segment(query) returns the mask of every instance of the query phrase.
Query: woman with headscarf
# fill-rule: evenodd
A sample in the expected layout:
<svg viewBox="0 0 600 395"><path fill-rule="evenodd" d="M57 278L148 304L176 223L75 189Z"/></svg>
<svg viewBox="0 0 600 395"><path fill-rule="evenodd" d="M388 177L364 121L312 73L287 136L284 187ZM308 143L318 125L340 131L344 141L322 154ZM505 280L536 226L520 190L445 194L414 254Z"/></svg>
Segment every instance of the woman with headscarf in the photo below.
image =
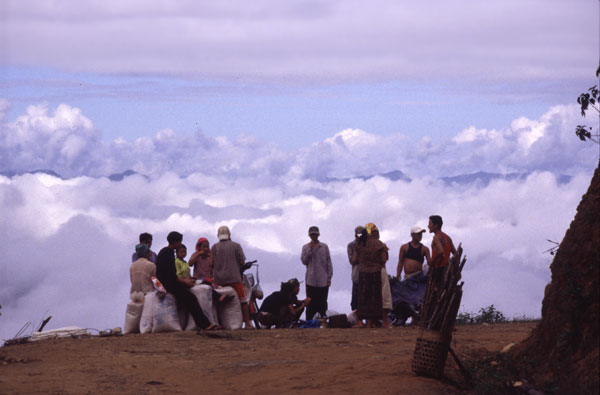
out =
<svg viewBox="0 0 600 395"><path fill-rule="evenodd" d="M210 254L211 256L209 241L203 237L199 238L196 244L196 251L193 253L188 262L189 266L194 268L193 277L197 279L205 281L212 284L213 280L213 268L210 264Z"/></svg>
<svg viewBox="0 0 600 395"><path fill-rule="evenodd" d="M213 288L212 295L214 301L221 302L225 300L229 300L232 296L226 296L215 291L213 282L214 276L213 267L211 263L211 253L209 241L203 237L198 239L196 246L196 250L189 259L188 265L194 269L193 274L193 278L201 281L202 284L211 285Z"/></svg>
<svg viewBox="0 0 600 395"><path fill-rule="evenodd" d="M388 249L386 245L379 240L379 231L375 224L369 222L359 237L353 256L353 262L357 262L359 271L358 292L358 309L357 314L359 320L367 320L367 327L376 327L376 322L383 317L382 300L382 278L381 273L386 261L388 260Z"/></svg>

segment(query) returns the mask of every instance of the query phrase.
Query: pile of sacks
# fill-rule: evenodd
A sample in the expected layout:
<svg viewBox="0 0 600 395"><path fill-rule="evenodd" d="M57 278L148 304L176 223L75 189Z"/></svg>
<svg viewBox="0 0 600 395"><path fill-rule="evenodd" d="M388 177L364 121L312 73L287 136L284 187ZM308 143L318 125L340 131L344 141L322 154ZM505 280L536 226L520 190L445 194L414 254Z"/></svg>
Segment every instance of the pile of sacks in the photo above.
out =
<svg viewBox="0 0 600 395"><path fill-rule="evenodd" d="M176 301L172 294L156 291L145 294L141 292L132 292L131 301L127 304L124 333L152 333L187 330L197 330L195 323L188 311L178 309ZM212 286L203 284L193 286L190 290L196 297L205 315L211 324L218 324L225 329L241 329L243 320L239 299L235 290L231 287L223 287L215 290L220 294L226 296L225 301L218 303L213 303Z"/></svg>

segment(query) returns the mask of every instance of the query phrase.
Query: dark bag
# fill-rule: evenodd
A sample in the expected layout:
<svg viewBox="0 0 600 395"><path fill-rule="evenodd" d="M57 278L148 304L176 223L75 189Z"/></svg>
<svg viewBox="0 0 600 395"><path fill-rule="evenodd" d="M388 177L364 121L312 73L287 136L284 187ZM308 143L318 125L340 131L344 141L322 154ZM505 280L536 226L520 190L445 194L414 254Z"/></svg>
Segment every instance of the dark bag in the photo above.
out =
<svg viewBox="0 0 600 395"><path fill-rule="evenodd" d="M348 322L347 316L344 314L337 314L339 315L334 315L329 317L328 326L330 328L349 328L350 326Z"/></svg>

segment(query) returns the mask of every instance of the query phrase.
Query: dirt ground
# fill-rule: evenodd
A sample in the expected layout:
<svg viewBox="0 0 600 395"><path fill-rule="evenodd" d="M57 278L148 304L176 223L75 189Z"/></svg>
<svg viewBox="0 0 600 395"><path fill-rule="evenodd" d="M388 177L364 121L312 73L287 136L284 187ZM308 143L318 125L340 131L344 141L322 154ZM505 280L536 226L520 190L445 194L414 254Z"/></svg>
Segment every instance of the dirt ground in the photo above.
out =
<svg viewBox="0 0 600 395"><path fill-rule="evenodd" d="M419 330L413 326L388 329L298 329L212 332L199 335L194 332L181 332L113 337L63 338L0 348L0 394L124 393L141 394L176 393L343 393L441 394L464 393L447 379L441 381L415 376L411 370L412 353ZM483 351L499 351L508 344L522 341L534 327L535 323L513 323L493 325L457 326L451 345L460 357ZM451 379L461 377L449 355L445 373ZM215 333L222 337L208 337Z"/></svg>

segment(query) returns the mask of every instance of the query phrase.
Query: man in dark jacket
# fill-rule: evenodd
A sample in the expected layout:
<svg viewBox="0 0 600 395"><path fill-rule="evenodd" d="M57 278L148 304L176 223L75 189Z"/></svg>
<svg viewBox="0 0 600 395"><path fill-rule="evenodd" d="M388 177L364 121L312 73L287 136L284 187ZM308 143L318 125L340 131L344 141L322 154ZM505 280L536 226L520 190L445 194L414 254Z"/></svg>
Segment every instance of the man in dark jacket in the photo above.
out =
<svg viewBox="0 0 600 395"><path fill-rule="evenodd" d="M199 329L213 329L215 326L210 323L204 314L195 295L189 291L188 287L177 280L175 261L175 250L181 245L183 236L177 232L170 232L167 237L169 245L160 250L156 262L156 276L163 285L167 291L173 295L179 305L185 307L190 313Z"/></svg>

